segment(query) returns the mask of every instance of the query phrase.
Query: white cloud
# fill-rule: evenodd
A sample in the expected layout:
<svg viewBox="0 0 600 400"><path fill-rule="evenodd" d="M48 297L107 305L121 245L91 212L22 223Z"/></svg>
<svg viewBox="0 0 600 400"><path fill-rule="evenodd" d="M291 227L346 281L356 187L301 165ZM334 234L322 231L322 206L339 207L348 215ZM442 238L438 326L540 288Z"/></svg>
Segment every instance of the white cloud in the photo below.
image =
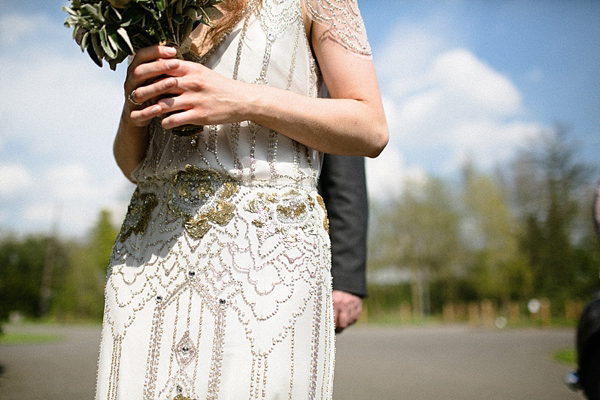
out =
<svg viewBox="0 0 600 400"><path fill-rule="evenodd" d="M449 26L439 27L435 19L396 28L382 49L375 49L375 60L380 82L390 133L390 143L380 158L368 163L370 194L375 197L387 196L385 187L389 181L399 188L405 176L417 176L419 180L427 173L438 175L455 175L467 160L473 160L479 167L490 168L500 162L508 160L514 153L515 149L524 144L543 128L537 123L528 120L521 93L514 83L505 75L496 70L464 46L451 44L448 38L453 36Z"/></svg>
<svg viewBox="0 0 600 400"><path fill-rule="evenodd" d="M119 224L123 219L127 204L127 199L120 195L126 190L132 190L132 186L123 178L117 177L104 177L94 174L93 169L81 162L71 164L50 166L45 173L41 174L35 190L37 195L23 204L22 215L24 225L20 228L26 230L50 230L55 223L61 232L71 235L78 235L85 234L96 221L100 209L107 209L111 211L114 223Z"/></svg>
<svg viewBox="0 0 600 400"><path fill-rule="evenodd" d="M10 65L0 79L4 100L0 100L0 108L7 132L9 127L19 131L20 140L27 140L31 147L40 152L61 152L84 155L91 159L101 150L110 152L112 140L117 125L122 103L122 85L118 76L99 70L82 54L75 59L59 55L37 57L33 60L0 59L0 64Z"/></svg>
<svg viewBox="0 0 600 400"><path fill-rule="evenodd" d="M441 89L449 101L456 101L469 107L469 111L477 113L485 113L495 116L500 116L518 113L521 107L521 96L517 89L508 78L495 71L469 51L465 49L454 49L440 54L436 59L430 71L432 81L439 83Z"/></svg>
<svg viewBox="0 0 600 400"><path fill-rule="evenodd" d="M102 188L97 186L96 181L87 167L82 164L68 164L70 165L55 166L49 169L45 176L44 180L49 186L49 190L53 193L53 197L58 200L62 201L79 200L83 200L96 197L102 194L98 191Z"/></svg>
<svg viewBox="0 0 600 400"><path fill-rule="evenodd" d="M43 202L37 202L33 204L26 207L23 212L24 219L28 222L33 222L37 224L42 224L45 226L50 227L52 223L56 218L60 218L61 211L60 207L47 203Z"/></svg>
<svg viewBox="0 0 600 400"><path fill-rule="evenodd" d="M380 200L395 198L399 196L404 188L406 183L411 181L420 182L424 182L427 178L426 172L422 168L406 166L401 155L394 146L388 146L376 159L367 159L366 164L367 184L370 197Z"/></svg>
<svg viewBox="0 0 600 400"><path fill-rule="evenodd" d="M12 196L22 192L30 188L33 182L31 174L25 166L20 164L0 164L0 196Z"/></svg>

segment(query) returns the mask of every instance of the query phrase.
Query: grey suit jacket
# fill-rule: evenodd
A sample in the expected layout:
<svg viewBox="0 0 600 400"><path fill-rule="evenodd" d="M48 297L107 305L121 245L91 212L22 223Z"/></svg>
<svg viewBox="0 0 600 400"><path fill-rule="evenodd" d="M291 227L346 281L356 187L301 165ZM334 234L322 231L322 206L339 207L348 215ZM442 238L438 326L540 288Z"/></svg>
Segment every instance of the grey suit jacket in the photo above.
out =
<svg viewBox="0 0 600 400"><path fill-rule="evenodd" d="M368 208L364 161L364 157L334 156L326 153L319 183L319 191L325 202L329 217L332 254L332 265L333 289L348 292L364 298L367 294L366 279L366 249L368 217Z"/></svg>

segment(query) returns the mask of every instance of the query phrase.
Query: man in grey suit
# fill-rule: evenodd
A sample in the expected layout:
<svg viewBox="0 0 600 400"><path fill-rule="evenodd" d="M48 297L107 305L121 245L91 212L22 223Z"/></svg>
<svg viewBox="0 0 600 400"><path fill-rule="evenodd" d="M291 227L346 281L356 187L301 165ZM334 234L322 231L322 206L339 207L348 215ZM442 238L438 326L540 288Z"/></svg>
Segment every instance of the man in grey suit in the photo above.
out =
<svg viewBox="0 0 600 400"><path fill-rule="evenodd" d="M319 190L325 202L329 216L332 258L333 296L336 329L338 333L355 322L358 318L362 309L362 298L366 296L366 247L368 216L368 207L365 174L364 157L356 157L325 155L319 185Z"/></svg>

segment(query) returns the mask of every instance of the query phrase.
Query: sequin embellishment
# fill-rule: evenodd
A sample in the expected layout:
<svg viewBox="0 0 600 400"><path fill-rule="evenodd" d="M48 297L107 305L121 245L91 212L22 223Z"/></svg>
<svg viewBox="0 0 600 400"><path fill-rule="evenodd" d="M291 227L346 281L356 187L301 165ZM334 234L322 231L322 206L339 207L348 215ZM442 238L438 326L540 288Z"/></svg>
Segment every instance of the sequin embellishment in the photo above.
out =
<svg viewBox="0 0 600 400"><path fill-rule="evenodd" d="M194 400L188 397L184 397L184 396L180 394L173 398L175 399L172 400Z"/></svg>
<svg viewBox="0 0 600 400"><path fill-rule="evenodd" d="M131 202L128 208L126 217L121 228L118 238L121 243L126 241L132 233L144 235L146 231L147 226L151 216L152 210L158 205L158 201L156 195L152 193L140 193L137 188L132 197Z"/></svg>
<svg viewBox="0 0 600 400"><path fill-rule="evenodd" d="M317 201L319 205L320 205L324 212L324 217L323 226L327 233L331 232L330 231L328 215L325 203L321 195L317 195Z"/></svg>
<svg viewBox="0 0 600 400"><path fill-rule="evenodd" d="M201 239L210 229L212 223L224 226L228 224L234 216L235 206L227 200L238 191L238 184L234 181L228 181L215 171L211 169L202 169L192 165L187 165L184 171L179 172L174 176L171 189L168 195L167 206L170 213L175 217L184 219L184 228L190 236L196 239Z"/></svg>
<svg viewBox="0 0 600 400"><path fill-rule="evenodd" d="M271 193L260 193L253 199L248 202L245 207L246 210L257 215L251 223L259 229L259 234L270 236L276 234L285 234L287 230L287 226L302 224L307 220L310 211L314 209L315 203L313 198L294 189L291 189L283 194Z"/></svg>

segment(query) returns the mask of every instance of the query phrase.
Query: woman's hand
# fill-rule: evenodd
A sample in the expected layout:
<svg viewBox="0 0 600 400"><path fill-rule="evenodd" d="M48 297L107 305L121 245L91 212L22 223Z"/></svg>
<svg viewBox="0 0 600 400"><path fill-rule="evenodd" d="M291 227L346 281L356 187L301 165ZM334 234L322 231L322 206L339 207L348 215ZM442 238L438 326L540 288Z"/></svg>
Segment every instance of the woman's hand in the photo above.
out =
<svg viewBox="0 0 600 400"><path fill-rule="evenodd" d="M147 105L131 111L131 121L138 126L146 126L153 117L163 117L162 125L166 129L172 129L186 124L203 125L231 123L243 121L247 116L246 109L255 86L224 77L200 64L186 61L161 57L151 62L140 62L132 65L131 77L126 87L136 89L132 100Z"/></svg>
<svg viewBox="0 0 600 400"><path fill-rule="evenodd" d="M136 127L146 127L154 117L161 111L153 104L159 99L154 99L154 102L148 102L149 98L142 99L140 94L146 86L150 84L162 75L164 70L170 70L166 63L176 61L171 59L175 56L176 52L174 48L166 46L152 46L138 50L128 67L126 79L124 85L125 99L124 114Z"/></svg>
<svg viewBox="0 0 600 400"><path fill-rule="evenodd" d="M132 179L131 174L145 156L148 148L149 138L147 126L155 115L159 115L161 107L139 98L138 90L140 90L158 78L163 73L158 71L154 73L148 72L147 65L155 65L166 62L176 55L175 49L165 46L154 46L139 50L128 67L127 75L124 85L125 101L118 130L114 141L113 150L117 163L127 178ZM141 75L139 68L147 71Z"/></svg>

